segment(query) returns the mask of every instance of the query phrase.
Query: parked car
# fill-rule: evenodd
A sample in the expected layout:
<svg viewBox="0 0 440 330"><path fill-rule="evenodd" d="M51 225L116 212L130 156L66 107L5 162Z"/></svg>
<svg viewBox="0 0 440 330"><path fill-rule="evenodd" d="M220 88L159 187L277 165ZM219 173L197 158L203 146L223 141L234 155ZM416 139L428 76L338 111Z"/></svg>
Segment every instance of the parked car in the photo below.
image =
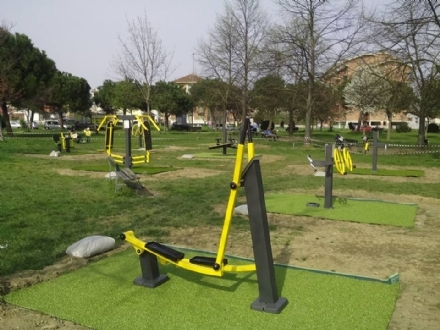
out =
<svg viewBox="0 0 440 330"><path fill-rule="evenodd" d="M72 127L75 127L75 120L69 119L65 119L63 122L63 127L68 130L71 130Z"/></svg>
<svg viewBox="0 0 440 330"><path fill-rule="evenodd" d="M10 121L11 127L12 129L17 128L21 128L21 125L19 121Z"/></svg>
<svg viewBox="0 0 440 330"><path fill-rule="evenodd" d="M79 131L79 130L83 130L87 128L88 128L93 131L96 131L98 126L98 125L91 123L77 121L75 124L75 129Z"/></svg>
<svg viewBox="0 0 440 330"><path fill-rule="evenodd" d="M61 125L60 125L59 121L55 120L47 120L49 121L45 121L43 128L47 130L54 129L61 129Z"/></svg>
<svg viewBox="0 0 440 330"><path fill-rule="evenodd" d="M189 131L190 129L190 125L184 123L180 124L179 124L176 122L174 122L171 127L171 130L184 131Z"/></svg>

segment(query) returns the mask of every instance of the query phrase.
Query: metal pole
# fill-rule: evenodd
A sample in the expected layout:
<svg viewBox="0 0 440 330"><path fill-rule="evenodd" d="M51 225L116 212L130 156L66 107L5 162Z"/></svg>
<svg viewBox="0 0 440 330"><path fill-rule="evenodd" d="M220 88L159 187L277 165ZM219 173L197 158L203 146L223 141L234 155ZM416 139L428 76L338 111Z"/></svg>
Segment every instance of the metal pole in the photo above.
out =
<svg viewBox="0 0 440 330"><path fill-rule="evenodd" d="M275 270L271 246L269 228L265 203L263 184L259 159L253 158L250 163L244 178L244 183L245 191L249 212L249 221L252 239L254 256L259 290L259 296L251 305L251 309L271 313L280 313L288 303L287 299L278 295L276 283Z"/></svg>
<svg viewBox="0 0 440 330"><path fill-rule="evenodd" d="M373 150L372 167L372 172L377 172L377 154L379 145L378 144L378 131L373 131Z"/></svg>
<svg viewBox="0 0 440 330"><path fill-rule="evenodd" d="M332 208L332 200L333 196L332 196L333 174L333 156L332 152L333 148L333 144L326 144L325 147L325 153L326 157L325 160L327 165L325 167L325 201L324 208L328 209Z"/></svg>
<svg viewBox="0 0 440 330"><path fill-rule="evenodd" d="M126 137L126 155L124 160L124 164L126 168L131 168L132 166L131 147L131 125L129 122L128 127L125 127Z"/></svg>

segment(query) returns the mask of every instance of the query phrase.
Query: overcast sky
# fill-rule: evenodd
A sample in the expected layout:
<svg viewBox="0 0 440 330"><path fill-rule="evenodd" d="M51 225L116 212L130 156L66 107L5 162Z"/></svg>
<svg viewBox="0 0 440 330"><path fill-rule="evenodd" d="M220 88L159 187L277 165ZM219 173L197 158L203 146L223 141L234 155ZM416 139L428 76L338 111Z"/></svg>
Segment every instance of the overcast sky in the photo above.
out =
<svg viewBox="0 0 440 330"><path fill-rule="evenodd" d="M35 46L47 53L49 57L55 61L58 69L86 79L92 88L98 87L106 79L118 79L111 69L110 62L119 49L118 35L125 36L127 28L126 20L135 18L145 11L152 25L157 31L167 50L174 52L174 74L169 78L174 79L193 73L193 55L199 39L205 36L207 29L215 22L216 14L222 12L223 0L58 0L0 0L0 19L15 24L13 32L24 33L31 38ZM271 0L262 0L262 5L270 15L274 14L275 6ZM365 0L371 3L381 0ZM196 74L200 71L196 66Z"/></svg>

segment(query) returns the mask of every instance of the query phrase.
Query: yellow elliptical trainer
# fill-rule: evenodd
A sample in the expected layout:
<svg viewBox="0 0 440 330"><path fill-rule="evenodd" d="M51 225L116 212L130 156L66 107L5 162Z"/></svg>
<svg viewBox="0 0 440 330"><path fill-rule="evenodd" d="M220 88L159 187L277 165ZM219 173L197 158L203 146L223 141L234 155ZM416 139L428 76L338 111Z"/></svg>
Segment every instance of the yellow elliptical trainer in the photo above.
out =
<svg viewBox="0 0 440 330"><path fill-rule="evenodd" d="M239 186L240 186L245 149L244 143L237 144L237 151L230 192L228 203L226 209L224 221L216 258L208 258L206 263L199 264L187 259L183 258L183 254L178 254L171 258L171 256L165 256L156 251L153 247L158 245L146 243L136 238L132 230L124 233L124 239L132 244L135 249L137 254L142 254L145 250L155 255L162 264L171 263L179 267L195 272L207 275L216 276L223 276L223 272L242 272L255 271L255 264L235 265L230 265L223 263L224 259L228 236L230 229ZM248 160L254 159L254 144L251 140L247 145Z"/></svg>
<svg viewBox="0 0 440 330"><path fill-rule="evenodd" d="M227 273L247 272L256 271L260 296L251 305L251 309L272 313L279 313L287 304L287 299L278 296L276 282L264 196L259 158L255 156L249 117L242 126L233 173L228 202L226 209L224 221L217 252L215 257L201 256L195 256L190 259L185 257L184 253L166 245L154 241L150 242L145 242L137 238L132 230L121 233L120 238L130 243L139 256L141 265L142 275L134 280L134 284L146 287L154 288L168 280L168 276L159 274L158 260L161 264L172 264L183 269L200 274L220 277ZM225 256L227 242L231 226L238 190L241 186L245 188L248 207L249 220L255 264L229 264ZM242 169L244 161L246 136L248 140L247 149L248 159L247 165Z"/></svg>

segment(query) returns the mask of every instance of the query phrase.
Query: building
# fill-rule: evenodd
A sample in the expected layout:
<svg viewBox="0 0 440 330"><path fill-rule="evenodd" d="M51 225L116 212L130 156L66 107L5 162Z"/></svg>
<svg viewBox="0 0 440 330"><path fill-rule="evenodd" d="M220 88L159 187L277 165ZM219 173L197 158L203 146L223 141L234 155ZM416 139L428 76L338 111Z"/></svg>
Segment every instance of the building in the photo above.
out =
<svg viewBox="0 0 440 330"><path fill-rule="evenodd" d="M194 125L201 125L209 123L209 110L203 107L196 106L192 112L177 118L175 116L171 116L170 119L179 123L188 123ZM174 80L175 84L182 86L186 93L190 94L191 86L204 79L194 74L190 74L188 75Z"/></svg>
<svg viewBox="0 0 440 330"><path fill-rule="evenodd" d="M323 78L324 82L331 85L338 85L346 81L351 78L353 74L359 67L364 66L377 67L389 77L398 81L408 81L410 71L410 67L404 65L396 58L385 52L365 54L348 59L336 65L325 74ZM349 122L357 123L359 119L359 111L355 109L349 109L339 104L338 105L340 116L335 119L334 126L341 128L348 128ZM384 110L380 110L373 113L368 113L363 116L362 121L364 125L375 126L383 128L388 128L389 120ZM419 125L418 117L411 114L404 108L402 111L393 115L392 125L402 122L407 122L410 127L417 129Z"/></svg>

